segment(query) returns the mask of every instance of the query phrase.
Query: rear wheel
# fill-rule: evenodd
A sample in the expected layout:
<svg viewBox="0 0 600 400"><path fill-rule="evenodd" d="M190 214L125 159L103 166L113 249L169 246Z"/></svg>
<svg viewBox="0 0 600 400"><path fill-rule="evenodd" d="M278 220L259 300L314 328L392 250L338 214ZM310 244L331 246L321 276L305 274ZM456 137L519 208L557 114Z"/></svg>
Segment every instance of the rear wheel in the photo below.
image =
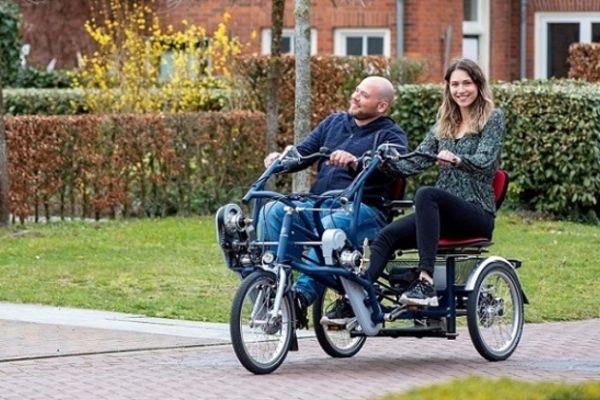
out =
<svg viewBox="0 0 600 400"><path fill-rule="evenodd" d="M492 361L506 360L515 350L520 340L522 334L524 318L523 311L523 298L517 277L512 267L500 262L493 262L484 268L477 280L473 290L469 295L467 307L468 326L471 339L478 352L486 359Z"/></svg>
<svg viewBox="0 0 600 400"><path fill-rule="evenodd" d="M292 336L293 311L291 297L285 294L277 311L273 309L276 290L277 288L275 275L264 271L256 271L243 280L233 300L230 322L230 330L233 347L236 355L243 366L250 371L256 374L267 374L278 368L284 360L288 352Z"/></svg>
<svg viewBox="0 0 600 400"><path fill-rule="evenodd" d="M358 353L363 346L366 340L365 336L357 337L351 337L349 331L344 328L335 329L321 325L320 321L322 317L327 311L331 309L335 301L339 296L338 292L330 288L326 288L321 296L319 296L313 306L313 323L316 336L320 345L325 352L331 356L338 358L351 357Z"/></svg>

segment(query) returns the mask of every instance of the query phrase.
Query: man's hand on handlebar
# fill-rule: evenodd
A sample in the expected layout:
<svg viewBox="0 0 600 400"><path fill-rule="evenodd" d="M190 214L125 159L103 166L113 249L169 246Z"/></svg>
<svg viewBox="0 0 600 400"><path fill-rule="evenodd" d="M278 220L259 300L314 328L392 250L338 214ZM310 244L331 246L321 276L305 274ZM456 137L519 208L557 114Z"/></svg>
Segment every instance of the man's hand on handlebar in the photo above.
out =
<svg viewBox="0 0 600 400"><path fill-rule="evenodd" d="M329 158L329 164L340 167L350 167L355 170L357 169L358 165L358 161L357 157L350 153L346 151L342 150L337 150L332 152Z"/></svg>
<svg viewBox="0 0 600 400"><path fill-rule="evenodd" d="M272 152L266 156L264 160L264 164L265 168L267 168L277 159L281 156L281 153L277 152Z"/></svg>
<svg viewBox="0 0 600 400"><path fill-rule="evenodd" d="M442 167L449 167L453 166L455 167L459 165L461 161L460 157L459 157L450 151L446 150L442 150L438 153L437 158L437 164Z"/></svg>

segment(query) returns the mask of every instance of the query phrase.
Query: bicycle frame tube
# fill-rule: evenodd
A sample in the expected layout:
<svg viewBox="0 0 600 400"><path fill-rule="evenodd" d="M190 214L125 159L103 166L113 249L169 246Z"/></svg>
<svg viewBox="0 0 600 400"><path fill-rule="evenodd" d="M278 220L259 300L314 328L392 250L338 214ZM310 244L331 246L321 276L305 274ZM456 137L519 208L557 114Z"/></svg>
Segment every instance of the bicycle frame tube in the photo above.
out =
<svg viewBox="0 0 600 400"><path fill-rule="evenodd" d="M292 269L310 276L328 287L341 288L341 282L338 278L342 277L358 284L365 290L371 302L372 310L371 320L376 324L383 321L383 313L380 306L376 300L376 292L371 282L364 279L351 270L340 266L326 266L321 263L313 264L287 258L289 246L300 245L306 245L315 247L320 259L323 259L320 250L321 238L316 236L310 228L315 224L305 213L311 211L328 210L332 206L309 208L297 207L294 201L277 192L263 190L264 185L270 176L280 170L280 165L275 161L261 176L242 199L245 204L252 202L252 221L258 221L263 199L283 202L285 211L279 234L275 262L279 283L276 301L281 301L287 278L286 268L289 264ZM380 166L383 160L378 154L370 158L364 160L364 168L348 188L332 196L331 199L340 203L342 207L352 201L352 217L349 231L345 233L355 249L359 248L362 244L357 242L357 234L359 223L360 208L365 184L370 175ZM306 241L295 242L290 237L295 213L303 222L292 228L310 239ZM265 245L268 243L257 241L256 245Z"/></svg>

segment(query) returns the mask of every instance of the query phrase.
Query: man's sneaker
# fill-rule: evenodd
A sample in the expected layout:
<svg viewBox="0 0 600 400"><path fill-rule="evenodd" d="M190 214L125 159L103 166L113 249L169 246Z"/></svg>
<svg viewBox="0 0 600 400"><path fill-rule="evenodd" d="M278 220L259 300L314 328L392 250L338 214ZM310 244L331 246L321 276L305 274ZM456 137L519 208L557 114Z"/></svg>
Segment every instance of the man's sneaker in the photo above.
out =
<svg viewBox="0 0 600 400"><path fill-rule="evenodd" d="M335 326L342 327L346 325L351 319L356 318L348 299L344 297L336 299L332 309L329 311L321 318L320 323L325 326Z"/></svg>
<svg viewBox="0 0 600 400"><path fill-rule="evenodd" d="M295 311L296 321L296 329L308 328L307 310L309 306L308 302L305 296L300 292L294 291L293 295L293 299Z"/></svg>
<svg viewBox="0 0 600 400"><path fill-rule="evenodd" d="M409 305L432 306L438 306L438 298L437 298L434 286L430 283L424 280L417 280L409 289L402 294L399 300L403 304Z"/></svg>

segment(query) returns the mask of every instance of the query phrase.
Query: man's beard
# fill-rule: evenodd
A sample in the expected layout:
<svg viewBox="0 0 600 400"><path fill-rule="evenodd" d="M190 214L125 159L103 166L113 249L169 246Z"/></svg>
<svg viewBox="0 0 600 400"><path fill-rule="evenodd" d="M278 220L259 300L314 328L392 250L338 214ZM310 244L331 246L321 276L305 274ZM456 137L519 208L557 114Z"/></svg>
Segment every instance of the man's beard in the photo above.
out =
<svg viewBox="0 0 600 400"><path fill-rule="evenodd" d="M368 112L359 110L357 111L352 111L352 108L349 108L348 113L355 119L360 121L361 120L365 120L374 118L378 116L379 116L379 114L375 112Z"/></svg>

